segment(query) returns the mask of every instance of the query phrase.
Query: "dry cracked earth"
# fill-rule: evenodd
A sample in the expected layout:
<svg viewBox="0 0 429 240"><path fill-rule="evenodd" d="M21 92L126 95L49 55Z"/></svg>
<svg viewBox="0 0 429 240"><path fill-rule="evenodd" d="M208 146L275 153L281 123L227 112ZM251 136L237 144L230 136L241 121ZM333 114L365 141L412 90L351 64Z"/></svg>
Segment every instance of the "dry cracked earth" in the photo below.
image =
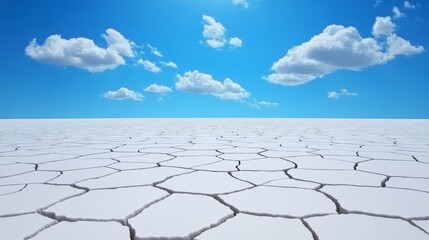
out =
<svg viewBox="0 0 429 240"><path fill-rule="evenodd" d="M105 240L174 239L226 240L231 239L298 239L303 240L404 239L429 240L429 120L416 120L240 119L100 119L96 120L0 120L0 239L10 240L19 239L50 240L101 239Z"/></svg>

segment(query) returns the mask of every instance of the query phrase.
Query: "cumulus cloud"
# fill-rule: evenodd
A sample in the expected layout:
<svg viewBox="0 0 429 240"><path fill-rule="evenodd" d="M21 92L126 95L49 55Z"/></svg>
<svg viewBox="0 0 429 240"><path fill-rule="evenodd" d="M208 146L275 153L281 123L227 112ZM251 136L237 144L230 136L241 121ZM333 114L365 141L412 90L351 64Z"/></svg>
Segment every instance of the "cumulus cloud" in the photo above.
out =
<svg viewBox="0 0 429 240"><path fill-rule="evenodd" d="M144 96L140 93L130 90L124 87L122 87L115 91L109 91L103 94L103 97L107 99L114 100L132 100L139 101L143 100Z"/></svg>
<svg viewBox="0 0 429 240"><path fill-rule="evenodd" d="M148 60L139 59L137 62L137 64L142 66L147 70L154 73L158 73L162 71L161 68L160 68L154 63Z"/></svg>
<svg viewBox="0 0 429 240"><path fill-rule="evenodd" d="M250 106L258 109L265 108L273 108L278 106L279 104L277 102L261 101L256 101L256 99L253 103L249 103Z"/></svg>
<svg viewBox="0 0 429 240"><path fill-rule="evenodd" d="M227 77L223 82L213 79L212 75L206 74L195 70L186 72L183 76L178 74L176 77L176 82L175 86L177 90L187 91L198 94L209 94L217 97L224 100L242 100L250 97L250 93L243 88L232 80Z"/></svg>
<svg viewBox="0 0 429 240"><path fill-rule="evenodd" d="M404 55L409 56L411 55L418 54L424 51L424 48L421 46L413 46L409 41L404 39L400 37L395 34L393 34L387 37L387 44L389 47L387 52L386 53L387 58L390 60L394 58L398 55Z"/></svg>
<svg viewBox="0 0 429 240"><path fill-rule="evenodd" d="M394 6L392 9L393 14L394 14L393 18L395 19L405 17L406 15L400 11L398 7Z"/></svg>
<svg viewBox="0 0 429 240"><path fill-rule="evenodd" d="M159 57L163 57L163 55L158 49L154 47L149 44L146 45L150 48L152 54Z"/></svg>
<svg viewBox="0 0 429 240"><path fill-rule="evenodd" d="M414 9L417 7L415 5L408 1L404 1L404 8L409 9Z"/></svg>
<svg viewBox="0 0 429 240"><path fill-rule="evenodd" d="M376 37L383 35L390 35L395 31L396 25L392 22L390 17L389 16L385 17L378 17L377 15L374 25L373 24L372 34Z"/></svg>
<svg viewBox="0 0 429 240"><path fill-rule="evenodd" d="M171 61L166 62L162 61L161 60L160 64L166 67L174 68L178 68L177 64Z"/></svg>
<svg viewBox="0 0 429 240"><path fill-rule="evenodd" d="M150 92L162 94L166 94L172 92L172 89L169 87L161 85L156 84L152 84L150 85L143 90L146 92Z"/></svg>
<svg viewBox="0 0 429 240"><path fill-rule="evenodd" d="M346 89L340 89L340 91L339 92L333 91L328 91L327 97L330 99L339 99L341 97L353 97L358 96L358 94L353 92L350 92Z"/></svg>
<svg viewBox="0 0 429 240"><path fill-rule="evenodd" d="M239 47L241 47L242 43L242 41L240 38L236 37L231 38L228 40L225 35L227 30L221 23L216 21L213 17L205 15L203 15L203 25L204 25L202 34L206 44L211 47L215 49L220 50L227 45L228 45L234 48Z"/></svg>
<svg viewBox="0 0 429 240"><path fill-rule="evenodd" d="M359 70L373 65L382 64L394 59L397 55L409 55L418 54L424 51L423 46L414 46L408 41L394 34L395 26L390 17L377 17L372 30L374 37L363 38L359 33L357 29L353 27L345 27L341 25L330 25L325 28L323 32L313 37L307 42L305 42L288 50L285 56L273 63L271 70L274 72L262 78L272 83L291 86L299 85L322 77L335 71L343 69L348 70Z"/></svg>
<svg viewBox="0 0 429 240"><path fill-rule="evenodd" d="M232 3L235 5L240 5L244 7L244 8L248 8L249 6L249 4L247 0L232 0Z"/></svg>
<svg viewBox="0 0 429 240"><path fill-rule="evenodd" d="M42 63L51 64L60 66L81 68L93 72L101 72L108 69L113 69L126 63L123 57L130 57L134 56L132 48L133 44L120 33L113 29L107 29L105 34L102 35L108 43L108 48L102 48L95 44L93 40L81 37L66 39L57 34L48 37L40 46L34 38L25 49L26 55Z"/></svg>
<svg viewBox="0 0 429 240"><path fill-rule="evenodd" d="M205 15L203 15L204 26L203 31L203 37L205 38L206 42L210 47L215 48L215 49L224 47L226 40L224 36L226 31L226 28L220 23L216 21L213 17Z"/></svg>
<svg viewBox="0 0 429 240"><path fill-rule="evenodd" d="M229 43L232 47L241 47L242 45L242 41L241 39L237 37L232 37L234 38L230 38Z"/></svg>

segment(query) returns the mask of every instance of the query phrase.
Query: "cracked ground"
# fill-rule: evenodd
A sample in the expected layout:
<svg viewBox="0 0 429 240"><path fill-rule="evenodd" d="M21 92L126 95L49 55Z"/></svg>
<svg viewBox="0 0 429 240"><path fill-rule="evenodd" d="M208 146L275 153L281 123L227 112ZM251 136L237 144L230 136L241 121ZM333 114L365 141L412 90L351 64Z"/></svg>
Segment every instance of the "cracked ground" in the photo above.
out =
<svg viewBox="0 0 429 240"><path fill-rule="evenodd" d="M411 120L231 119L99 119L95 120L0 120L0 239L36 239L40 240L109 239L115 240L160 239L290 239L314 240L409 239L418 240L429 239L429 120Z"/></svg>

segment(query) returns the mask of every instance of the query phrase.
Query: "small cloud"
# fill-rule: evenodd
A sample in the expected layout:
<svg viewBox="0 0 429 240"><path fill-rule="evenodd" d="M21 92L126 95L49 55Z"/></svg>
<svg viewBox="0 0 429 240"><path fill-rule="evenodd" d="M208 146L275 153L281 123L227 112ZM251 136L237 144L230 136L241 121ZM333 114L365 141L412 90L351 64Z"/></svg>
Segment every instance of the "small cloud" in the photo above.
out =
<svg viewBox="0 0 429 240"><path fill-rule="evenodd" d="M198 72L200 71L187 71L183 76L179 75L176 76L176 82L175 86L177 90L187 91L192 93L199 94L209 94L219 98L223 100L242 100L250 97L250 93L243 88L232 80L227 78L222 82L215 80L211 75Z"/></svg>
<svg viewBox="0 0 429 240"><path fill-rule="evenodd" d="M256 101L256 99L253 103L249 103L250 106L255 108L260 109L264 107L265 108L274 108L278 106L279 104L277 102L261 101Z"/></svg>
<svg viewBox="0 0 429 240"><path fill-rule="evenodd" d="M203 15L204 26L203 31L203 36L209 46L216 49L224 47L226 41L224 36L226 31L226 28L220 23L216 21L213 17L205 15Z"/></svg>
<svg viewBox="0 0 429 240"><path fill-rule="evenodd" d="M242 41L240 38L236 37L230 38L228 41L225 35L227 30L221 23L216 21L213 17L205 15L203 15L203 26L204 24L203 32L202 34L206 44L211 47L217 50L220 50L228 44L233 48L237 47L241 47L242 43Z"/></svg>
<svg viewBox="0 0 429 240"><path fill-rule="evenodd" d="M394 6L392 9L392 11L394 15L393 14L393 19L397 19L399 18L406 17L406 15L400 11L398 7Z"/></svg>
<svg viewBox="0 0 429 240"><path fill-rule="evenodd" d="M101 72L109 69L113 69L125 63L124 57L133 57L133 43L116 30L109 28L102 36L106 41L108 45L107 48L103 48L95 44L93 40L82 37L66 39L61 37L59 34L51 35L43 42L40 46L34 38L25 49L26 55L42 63L51 64L59 66L80 68L92 72Z"/></svg>
<svg viewBox="0 0 429 240"><path fill-rule="evenodd" d="M247 9L249 6L249 4L247 0L232 0L232 3L235 5L240 5Z"/></svg>
<svg viewBox="0 0 429 240"><path fill-rule="evenodd" d="M416 7L417 6L408 1L404 1L404 8L409 9L415 9Z"/></svg>
<svg viewBox="0 0 429 240"><path fill-rule="evenodd" d="M291 86L295 86L306 83L334 72L338 70L350 70L357 71L370 66L387 63L400 55L409 55L418 54L424 51L424 47L417 45L413 45L408 41L400 37L395 34L395 25L389 16L385 17L377 17L373 27L373 32L374 37L363 38L355 27L351 26L347 27L340 25L329 25L320 34L313 36L310 40L288 50L285 56L273 63L271 69L273 73L263 77L263 79L275 84Z"/></svg>
<svg viewBox="0 0 429 240"><path fill-rule="evenodd" d="M328 91L328 96L326 96L330 99L338 99L340 95L338 92L332 91Z"/></svg>
<svg viewBox="0 0 429 240"><path fill-rule="evenodd" d="M169 87L161 85L156 84L152 84L150 85L143 90L146 92L150 92L162 94L166 94L172 92L172 89Z"/></svg>
<svg viewBox="0 0 429 240"><path fill-rule="evenodd" d="M237 37L232 37L234 38L230 38L229 43L232 47L241 47L242 45L242 41L241 39Z"/></svg>
<svg viewBox="0 0 429 240"><path fill-rule="evenodd" d="M376 3L375 1L374 7L378 7L383 1L384 0L376 0Z"/></svg>
<svg viewBox="0 0 429 240"><path fill-rule="evenodd" d="M157 100L159 102L163 102L164 101L163 97L158 97Z"/></svg>
<svg viewBox="0 0 429 240"><path fill-rule="evenodd" d="M139 101L143 100L144 96L140 93L130 90L124 87L122 87L115 91L109 91L103 94L103 97L107 99L114 100L132 100Z"/></svg>
<svg viewBox="0 0 429 240"><path fill-rule="evenodd" d="M359 95L356 93L350 92L346 89L340 89L340 91L339 92L333 91L328 91L328 95L326 96L330 99L339 99L341 97L354 97Z"/></svg>
<svg viewBox="0 0 429 240"><path fill-rule="evenodd" d="M147 70L154 73L158 73L161 72L161 68L160 68L154 63L148 60L139 59L137 62L138 65L141 65Z"/></svg>
<svg viewBox="0 0 429 240"><path fill-rule="evenodd" d="M378 17L377 15L376 20L373 26L372 34L376 37L383 36L383 35L386 36L390 35L395 31L396 27L396 25L392 22L391 17L387 16L388 17Z"/></svg>
<svg viewBox="0 0 429 240"><path fill-rule="evenodd" d="M163 57L163 55L158 49L154 47L149 44L146 45L150 48L152 54L157 56L159 57Z"/></svg>
<svg viewBox="0 0 429 240"><path fill-rule="evenodd" d="M176 68L178 68L177 64L171 61L166 62L162 61L159 63L165 67Z"/></svg>

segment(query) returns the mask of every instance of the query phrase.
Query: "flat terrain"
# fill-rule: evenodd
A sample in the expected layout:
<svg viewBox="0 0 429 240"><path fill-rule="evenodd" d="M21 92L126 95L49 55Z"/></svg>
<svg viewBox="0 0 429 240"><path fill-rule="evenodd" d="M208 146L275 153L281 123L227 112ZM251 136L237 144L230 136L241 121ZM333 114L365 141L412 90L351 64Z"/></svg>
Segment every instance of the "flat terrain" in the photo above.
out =
<svg viewBox="0 0 429 240"><path fill-rule="evenodd" d="M134 239L195 239L208 240L247 239L353 240L372 239L382 240L409 239L418 240L429 239L429 120L245 119L77 119L73 120L0 120L0 239L74 240L79 239L127 240Z"/></svg>

